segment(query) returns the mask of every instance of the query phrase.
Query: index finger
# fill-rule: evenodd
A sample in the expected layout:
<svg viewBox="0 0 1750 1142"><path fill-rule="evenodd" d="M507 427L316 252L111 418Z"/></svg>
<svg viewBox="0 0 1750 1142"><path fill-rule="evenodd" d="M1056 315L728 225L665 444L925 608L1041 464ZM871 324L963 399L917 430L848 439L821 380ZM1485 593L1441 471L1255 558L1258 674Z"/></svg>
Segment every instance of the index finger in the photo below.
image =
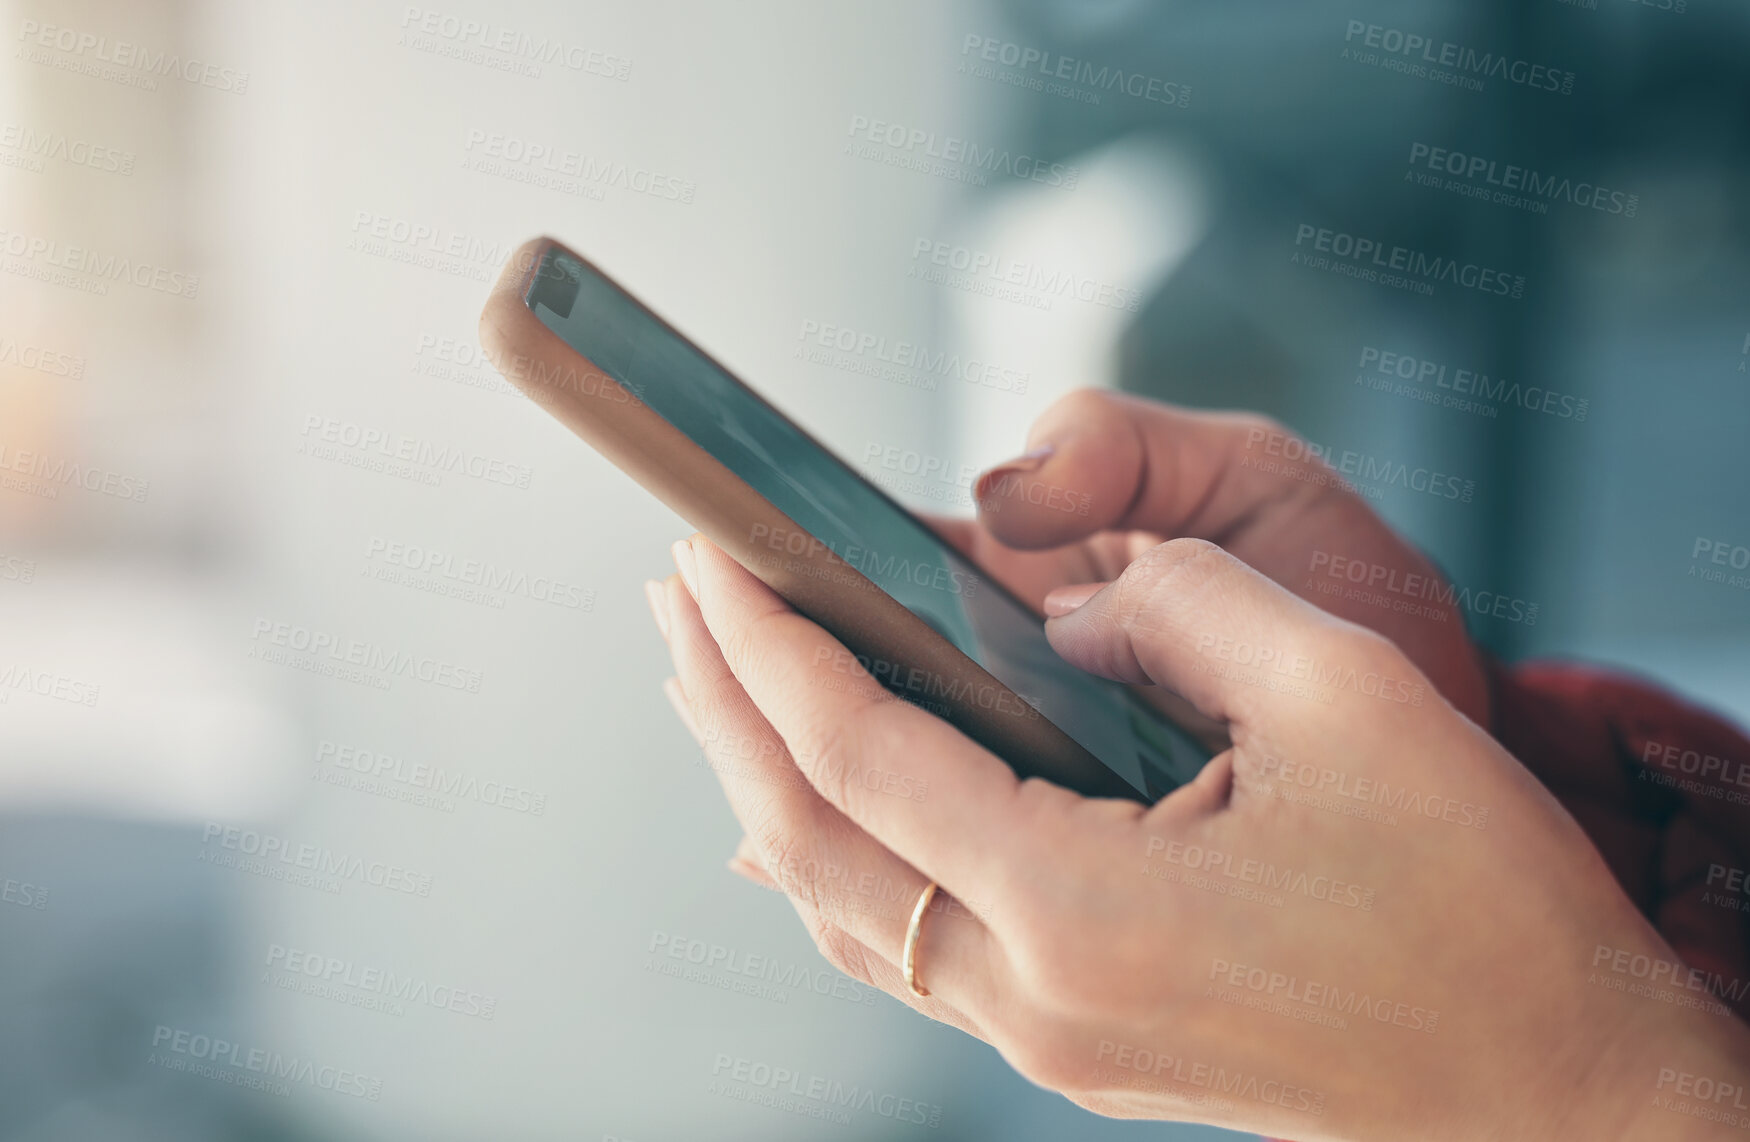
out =
<svg viewBox="0 0 1750 1142"><path fill-rule="evenodd" d="M1204 539L1227 546L1245 530L1274 536L1302 530L1313 540L1341 521L1324 516L1367 515L1372 510L1337 483L1316 453L1276 423L1256 414L1182 409L1119 393L1085 390L1067 395L1045 411L1029 431L1028 455L981 475L975 489L981 521L1004 545L1029 550L1060 546L1106 530L1134 530ZM1327 506L1321 514L1306 510L1313 499Z"/></svg>
<svg viewBox="0 0 1750 1142"><path fill-rule="evenodd" d="M690 577L701 612L734 675L783 740L804 775L826 799L889 848L963 900L991 903L1002 882L1028 864L1022 783L1005 763L940 719L890 694L825 630L793 610L783 599L700 535L690 540L696 569Z"/></svg>

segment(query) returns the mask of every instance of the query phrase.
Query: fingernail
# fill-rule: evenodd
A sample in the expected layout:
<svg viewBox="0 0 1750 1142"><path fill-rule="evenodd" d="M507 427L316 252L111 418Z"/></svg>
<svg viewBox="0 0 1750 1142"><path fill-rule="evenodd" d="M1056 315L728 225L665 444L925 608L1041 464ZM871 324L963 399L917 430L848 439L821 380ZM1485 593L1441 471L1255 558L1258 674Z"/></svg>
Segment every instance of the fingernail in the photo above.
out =
<svg viewBox="0 0 1750 1142"><path fill-rule="evenodd" d="M689 540L675 541L671 549L671 553L681 576L690 594L697 600L698 596L697 583L697 567L695 554Z"/></svg>
<svg viewBox="0 0 1750 1142"><path fill-rule="evenodd" d="M975 485L975 498L982 500L988 497L1003 480L1038 470L1055 451L1055 445L1048 444L1030 450L1011 460L990 469L981 475Z"/></svg>
<svg viewBox="0 0 1750 1142"><path fill-rule="evenodd" d="M660 634L667 640L669 630L666 597L660 584L653 580L645 580L644 591Z"/></svg>
<svg viewBox="0 0 1750 1142"><path fill-rule="evenodd" d="M1106 586L1106 583L1089 583L1056 588L1047 595L1043 601L1043 609L1048 617L1059 617L1075 611Z"/></svg>

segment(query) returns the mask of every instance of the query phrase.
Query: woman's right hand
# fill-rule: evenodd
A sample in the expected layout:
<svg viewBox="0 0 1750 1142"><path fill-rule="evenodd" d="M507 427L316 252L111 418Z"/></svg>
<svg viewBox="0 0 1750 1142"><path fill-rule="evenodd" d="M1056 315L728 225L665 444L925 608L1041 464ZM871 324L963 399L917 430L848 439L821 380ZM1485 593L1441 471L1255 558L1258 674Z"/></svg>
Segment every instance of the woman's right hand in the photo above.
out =
<svg viewBox="0 0 1750 1142"><path fill-rule="evenodd" d="M1377 631L1397 644L1457 710L1486 728L1490 724L1488 691L1480 655L1466 633L1465 620L1437 567L1382 520L1352 484L1315 456L1292 433L1258 414L1197 412L1107 391L1082 390L1060 399L1040 416L1028 434L1026 455L985 472L975 487L980 520L937 522L944 535L1034 607L1057 585L1114 579L1137 556L1167 539L1186 537L1212 541L1274 581L1330 613ZM1461 493L1447 480L1435 494Z"/></svg>
<svg viewBox="0 0 1750 1142"><path fill-rule="evenodd" d="M1465 607L1431 562L1387 525L1355 489L1272 421L1251 414L1195 412L1129 396L1089 390L1071 394L1050 407L1030 430L1028 447L1052 450L998 467L978 481L979 521L936 521L943 534L1036 608L1053 589L1069 584L1108 581L1165 538L1209 539L1315 607L1389 637L1454 707L1483 728L1497 730L1479 652L1467 635ZM1713 872L1745 866L1750 814L1730 791L1697 783L1694 796L1651 784L1619 760L1605 735L1589 748L1533 751L1520 759L1579 819L1634 902L1691 964L1750 981L1750 937L1740 915L1709 901ZM1604 735L1604 717L1641 710L1625 682L1600 681L1593 702L1612 708L1565 733ZM1223 733L1159 686L1141 691L1170 716L1220 748ZM1428 494L1457 496L1451 482L1426 479ZM1733 757L1741 747L1728 731L1715 753ZM1750 998L1740 983L1733 1002L1750 1012Z"/></svg>
<svg viewBox="0 0 1750 1142"><path fill-rule="evenodd" d="M1209 543L1182 539L1151 548L1106 586L1052 595L1047 635L1072 665L1138 686L1167 686L1231 729L1232 744L1195 781L1152 806L1083 798L1040 780L1019 781L1003 762L941 720L886 693L840 645L706 540L676 551L687 586L671 578L658 610L676 660L679 705L712 761L759 866L790 897L824 955L844 972L994 1044L1023 1075L1103 1114L1202 1121L1301 1139L1664 1139L1709 1137L1714 1126L1672 1106L1750 1078L1750 1044L1738 1021L1615 989L1637 956L1676 967L1676 956L1623 895L1575 822L1513 758L1430 688L1419 669L1387 639L1312 607ZM931 879L967 907L925 917L918 956L929 998L912 995L898 970L911 902ZM1305 663L1325 682L1305 685Z"/></svg>

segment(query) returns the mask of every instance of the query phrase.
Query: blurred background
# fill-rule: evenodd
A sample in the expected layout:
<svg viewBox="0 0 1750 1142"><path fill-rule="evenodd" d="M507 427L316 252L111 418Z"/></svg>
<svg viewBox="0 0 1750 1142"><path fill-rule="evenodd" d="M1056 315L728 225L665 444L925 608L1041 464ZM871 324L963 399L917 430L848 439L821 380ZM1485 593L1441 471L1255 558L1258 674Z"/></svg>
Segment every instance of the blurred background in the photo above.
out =
<svg viewBox="0 0 1750 1142"><path fill-rule="evenodd" d="M1749 722L1750 134L1750 9L1721 0L1214 4L1208 0L606 2L6 2L0 127L0 1137L23 1140L176 1139L1216 1138L1217 1130L1103 1121L1017 1078L991 1049L842 979L819 957L786 903L724 870L739 834L713 778L658 691L668 662L639 595L684 525L497 379L474 334L488 284L518 242L548 232L587 254L883 486L914 507L969 514L972 474L1021 450L1027 423L1069 388L1108 385L1195 406L1260 408L1358 465L1363 493L1448 570L1480 641L1501 656L1571 655L1639 671ZM816 1121L723 1093L743 1065L819 1077L925 1113L855 1109ZM992 363L1004 384L972 384L891 360L900 342ZM1405 250L1394 277L1354 249Z"/></svg>

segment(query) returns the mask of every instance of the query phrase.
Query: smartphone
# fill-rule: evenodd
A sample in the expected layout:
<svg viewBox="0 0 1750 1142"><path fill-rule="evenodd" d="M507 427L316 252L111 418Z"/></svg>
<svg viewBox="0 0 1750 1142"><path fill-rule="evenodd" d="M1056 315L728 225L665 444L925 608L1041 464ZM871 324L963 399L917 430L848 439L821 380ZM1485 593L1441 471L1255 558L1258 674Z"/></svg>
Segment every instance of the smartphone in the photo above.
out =
<svg viewBox="0 0 1750 1142"><path fill-rule="evenodd" d="M819 662L819 685L842 686L857 669L866 670L892 692L940 716L1001 757L1020 775L1042 777L1082 794L1152 803L1197 775L1211 750L1125 686L1081 672L1058 657L1044 636L1043 617L944 541L927 525L838 458L585 259L550 238L527 242L507 264L480 319L482 345L505 378L622 469L848 648Z"/></svg>

